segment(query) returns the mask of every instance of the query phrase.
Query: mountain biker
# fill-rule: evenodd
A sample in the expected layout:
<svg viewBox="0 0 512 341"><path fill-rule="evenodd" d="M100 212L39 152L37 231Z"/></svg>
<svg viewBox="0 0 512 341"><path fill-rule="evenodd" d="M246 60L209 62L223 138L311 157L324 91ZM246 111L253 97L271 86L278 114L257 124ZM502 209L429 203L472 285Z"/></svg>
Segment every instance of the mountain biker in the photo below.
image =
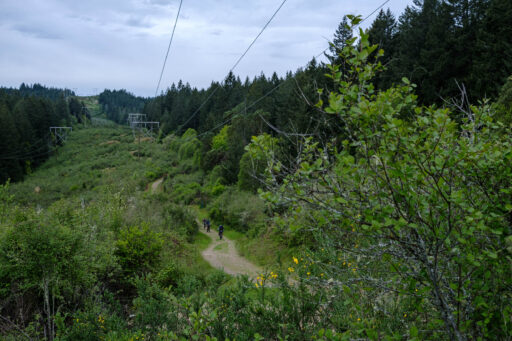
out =
<svg viewBox="0 0 512 341"><path fill-rule="evenodd" d="M205 217L203 220L203 228L206 229L207 225L207 220Z"/></svg>
<svg viewBox="0 0 512 341"><path fill-rule="evenodd" d="M210 231L211 224L209 219L206 219L206 227L208 234Z"/></svg>
<svg viewBox="0 0 512 341"><path fill-rule="evenodd" d="M221 241L222 239L224 229L223 225L220 225L218 229L219 237Z"/></svg>

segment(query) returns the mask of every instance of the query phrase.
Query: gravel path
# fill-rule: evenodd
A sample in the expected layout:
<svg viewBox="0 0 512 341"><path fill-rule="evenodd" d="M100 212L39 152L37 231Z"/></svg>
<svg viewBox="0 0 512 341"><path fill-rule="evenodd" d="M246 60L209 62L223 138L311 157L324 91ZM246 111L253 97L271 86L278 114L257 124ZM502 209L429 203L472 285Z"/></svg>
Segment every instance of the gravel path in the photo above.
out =
<svg viewBox="0 0 512 341"><path fill-rule="evenodd" d="M202 257L214 267L222 270L231 275L239 275L243 274L247 275L251 278L254 278L262 273L262 269L251 263L246 259L239 255L236 249L233 241L228 239L224 235L222 240L220 240L217 231L212 228L208 234L203 228L202 223L201 222L199 232L209 236L212 240L212 242L207 249L202 252Z"/></svg>
<svg viewBox="0 0 512 341"><path fill-rule="evenodd" d="M151 188L151 193L156 193L159 187L162 183L164 179L163 177L159 179L152 183Z"/></svg>

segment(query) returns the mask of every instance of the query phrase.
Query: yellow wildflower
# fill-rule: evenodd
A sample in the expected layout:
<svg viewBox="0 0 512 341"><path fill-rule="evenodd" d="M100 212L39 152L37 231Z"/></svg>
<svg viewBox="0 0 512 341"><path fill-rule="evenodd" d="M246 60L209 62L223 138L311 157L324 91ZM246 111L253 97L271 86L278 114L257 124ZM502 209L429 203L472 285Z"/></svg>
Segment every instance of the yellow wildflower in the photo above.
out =
<svg viewBox="0 0 512 341"><path fill-rule="evenodd" d="M289 272L294 272L294 269L291 267L288 268Z"/></svg>
<svg viewBox="0 0 512 341"><path fill-rule="evenodd" d="M295 264L298 264L298 259L295 257L293 257L293 260Z"/></svg>

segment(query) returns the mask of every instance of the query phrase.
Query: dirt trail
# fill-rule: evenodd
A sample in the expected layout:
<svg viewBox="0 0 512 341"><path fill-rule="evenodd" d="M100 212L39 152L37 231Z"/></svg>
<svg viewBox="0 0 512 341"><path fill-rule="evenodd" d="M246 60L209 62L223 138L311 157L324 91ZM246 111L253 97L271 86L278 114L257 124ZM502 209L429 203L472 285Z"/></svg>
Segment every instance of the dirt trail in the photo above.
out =
<svg viewBox="0 0 512 341"><path fill-rule="evenodd" d="M159 187L162 183L164 179L163 177L162 177L151 184L151 193L156 193Z"/></svg>
<svg viewBox="0 0 512 341"><path fill-rule="evenodd" d="M209 236L212 240L212 242L207 249L201 253L203 258L215 268L221 269L225 272L231 275L239 275L243 274L247 275L251 278L254 278L262 273L262 269L251 263L246 259L239 255L236 249L233 241L228 239L224 235L222 240L220 240L217 231L212 228L208 234L203 228L202 223L201 222L199 231L204 234Z"/></svg>

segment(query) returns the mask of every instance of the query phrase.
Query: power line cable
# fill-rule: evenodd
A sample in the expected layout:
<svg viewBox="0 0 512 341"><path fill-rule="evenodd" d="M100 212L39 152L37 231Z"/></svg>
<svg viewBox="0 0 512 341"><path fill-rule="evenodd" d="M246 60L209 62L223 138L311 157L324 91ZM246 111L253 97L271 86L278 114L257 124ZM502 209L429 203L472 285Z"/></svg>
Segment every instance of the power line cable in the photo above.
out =
<svg viewBox="0 0 512 341"><path fill-rule="evenodd" d="M387 4L390 0L386 0L372 12L364 18L357 24L353 27L354 29L359 26L365 21L369 18L380 9ZM314 58L318 58L324 54L330 47L329 45L327 48L323 50L320 54L319 54Z"/></svg>
<svg viewBox="0 0 512 341"><path fill-rule="evenodd" d="M4 157L0 158L0 160L23 160L29 158L35 158L40 156L47 155L55 151L58 148L50 148L48 151L33 155L20 156L12 157Z"/></svg>
<svg viewBox="0 0 512 341"><path fill-rule="evenodd" d="M283 7L287 0L283 0L279 7L277 9L258 34L253 40L251 43L245 51L230 70L230 72L233 71L240 62L245 56L250 49L268 26L280 10Z"/></svg>
<svg viewBox="0 0 512 341"><path fill-rule="evenodd" d="M0 158L11 157L23 155L32 153L37 152L45 147L47 145L43 144L43 145L38 147L37 145L41 143L46 143L49 137L49 135L48 135L43 138L38 139L32 142L28 141L31 145L28 149L24 150L19 150L11 152L6 154L0 155Z"/></svg>
<svg viewBox="0 0 512 341"><path fill-rule="evenodd" d="M270 95L280 87L286 83L291 79L295 79L296 75L293 76L282 81L273 88L250 104L250 105L244 108L244 110L250 109L259 102ZM207 134L230 122L237 113L231 113L229 118L220 124L202 133L197 135L196 138ZM364 18L357 24L353 28L357 27L389 2L391 0L386 0L379 6L373 11ZM200 109L211 97L219 87L218 85L217 87L200 106L199 109L194 112L191 117L193 117ZM327 51L328 47L319 54L316 58L317 58ZM182 126L183 127L190 121L190 117ZM285 133L279 130L275 130L280 133ZM282 7L283 3L279 8ZM180 127L177 132L178 134ZM274 13L273 17L276 15ZM294 135L293 133L289 135Z"/></svg>
<svg viewBox="0 0 512 341"><path fill-rule="evenodd" d="M287 1L288 0L283 0L279 7L275 11L267 22L262 28L258 34L244 52L238 59L230 69L228 74L232 72L239 64L246 55L251 48L262 34L271 22ZM214 90L198 108L181 126L178 130L177 133L194 117L216 92L219 89L220 85L218 85Z"/></svg>
<svg viewBox="0 0 512 341"><path fill-rule="evenodd" d="M178 20L182 5L183 0L180 0L180 4L178 10L175 21L171 36L166 54L162 68L159 79L157 87L155 93L155 97L157 96L158 92L161 82L164 71L168 57L171 46L173 39Z"/></svg>

